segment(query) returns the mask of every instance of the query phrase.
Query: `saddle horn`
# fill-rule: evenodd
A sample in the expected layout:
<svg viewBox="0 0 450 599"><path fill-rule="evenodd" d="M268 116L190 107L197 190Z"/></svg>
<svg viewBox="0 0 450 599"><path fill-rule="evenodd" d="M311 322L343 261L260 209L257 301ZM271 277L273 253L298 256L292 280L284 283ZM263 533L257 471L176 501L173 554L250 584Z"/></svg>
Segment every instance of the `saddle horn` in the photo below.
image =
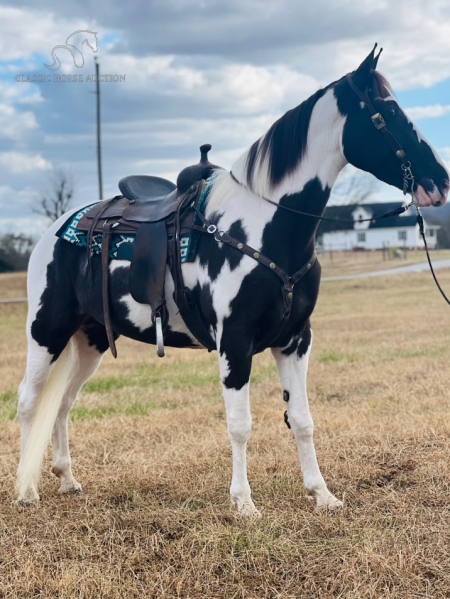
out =
<svg viewBox="0 0 450 599"><path fill-rule="evenodd" d="M187 167L180 172L177 179L177 187L179 193L185 193L192 184L203 179L207 179L213 172L215 169L219 169L220 167L211 163L208 158L208 153L212 148L211 144L203 144L200 148L201 157L199 163Z"/></svg>

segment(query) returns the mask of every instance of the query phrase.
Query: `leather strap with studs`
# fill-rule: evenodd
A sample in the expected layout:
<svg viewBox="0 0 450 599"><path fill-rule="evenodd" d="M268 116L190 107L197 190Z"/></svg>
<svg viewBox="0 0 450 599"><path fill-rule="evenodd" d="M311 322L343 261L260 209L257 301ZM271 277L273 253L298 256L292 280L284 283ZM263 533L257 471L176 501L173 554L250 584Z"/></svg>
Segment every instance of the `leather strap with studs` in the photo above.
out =
<svg viewBox="0 0 450 599"><path fill-rule="evenodd" d="M273 261L250 246L238 240L225 232L219 231L215 225L211 223L197 210L195 211L206 228L194 226L192 224L190 228L206 233L212 234L217 241L228 244L256 261L270 270L282 281L283 285L282 289L284 302L284 307L283 318L288 318L290 314L292 306L294 293L294 287L300 280L314 265L317 260L316 254L313 254L311 258L300 269L290 276Z"/></svg>

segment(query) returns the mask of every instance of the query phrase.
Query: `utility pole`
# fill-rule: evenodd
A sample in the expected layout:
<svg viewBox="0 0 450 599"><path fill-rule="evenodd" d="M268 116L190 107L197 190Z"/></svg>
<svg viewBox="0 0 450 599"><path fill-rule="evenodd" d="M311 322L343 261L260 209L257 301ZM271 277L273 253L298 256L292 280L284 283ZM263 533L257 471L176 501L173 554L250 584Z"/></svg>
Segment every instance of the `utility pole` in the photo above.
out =
<svg viewBox="0 0 450 599"><path fill-rule="evenodd" d="M101 147L101 128L100 105L100 91L99 70L99 66L96 55L95 57L96 77L96 101L97 131L97 151L98 173L99 192L99 196L100 200L103 200L102 168Z"/></svg>

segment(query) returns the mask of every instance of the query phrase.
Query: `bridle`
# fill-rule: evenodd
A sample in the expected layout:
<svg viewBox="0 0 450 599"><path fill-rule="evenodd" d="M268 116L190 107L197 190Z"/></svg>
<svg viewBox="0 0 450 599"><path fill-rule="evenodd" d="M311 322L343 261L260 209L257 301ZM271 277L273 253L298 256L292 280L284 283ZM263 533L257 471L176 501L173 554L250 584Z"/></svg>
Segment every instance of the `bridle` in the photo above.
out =
<svg viewBox="0 0 450 599"><path fill-rule="evenodd" d="M413 189L414 185L414 176L411 169L411 163L408 159L405 151L394 135L388 128L385 120L379 111L376 110L372 103L368 94L368 87L363 92L357 87L353 81L351 72L346 75L347 81L351 89L355 92L371 115L371 120L376 129L384 134L384 138L400 162L403 175L403 195L410 193L412 197L412 201L406 206L404 206L375 218L359 219L359 222L372 222L393 216L398 216L414 205L418 211L418 209ZM238 180L234 174L230 171L231 178L238 184L267 202L287 211L319 220L346 223L354 223L354 220L335 219L309 213L291 208L278 203L260 194L256 194L242 182Z"/></svg>
<svg viewBox="0 0 450 599"><path fill-rule="evenodd" d="M362 92L355 84L350 73L345 76L351 89L355 92L371 115L371 121L377 130L384 134L384 138L394 153L401 163L401 168L403 172L403 194L406 195L409 191L414 199L413 189L414 181L414 177L411 168L411 163L407 158L406 153L392 132L388 128L385 120L379 111L375 109L369 97L367 88Z"/></svg>
<svg viewBox="0 0 450 599"><path fill-rule="evenodd" d="M406 153L398 141L389 129L382 115L374 107L367 92L367 86L363 93L355 84L352 79L351 74L347 74L346 78L351 88L363 102L365 107L371 113L371 120L377 130L384 134L384 138L395 154L396 157L400 160L403 173L403 194L411 193L412 199L412 204L415 206L417 222L419 227L419 231L423 241L430 270L436 285L444 300L450 305L450 301L440 285L433 268L427 244L424 228L423 218L416 202L413 190L414 182L414 177L411 168L411 163L407 158Z"/></svg>

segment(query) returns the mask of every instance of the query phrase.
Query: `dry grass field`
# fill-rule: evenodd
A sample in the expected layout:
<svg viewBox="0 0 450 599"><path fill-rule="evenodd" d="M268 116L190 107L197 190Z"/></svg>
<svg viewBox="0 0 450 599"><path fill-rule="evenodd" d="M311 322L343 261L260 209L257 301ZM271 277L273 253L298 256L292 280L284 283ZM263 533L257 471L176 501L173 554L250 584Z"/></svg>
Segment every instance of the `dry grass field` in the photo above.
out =
<svg viewBox="0 0 450 599"><path fill-rule="evenodd" d="M84 486L84 496L59 498L57 480L50 474L48 458L41 482L42 505L37 509L19 510L11 500L19 451L19 431L15 416L16 391L25 365L25 304L0 305L0 598L217 598L262 599L332 598L359 599L439 598L450 596L450 310L438 294L428 273L351 281L323 283L313 322L315 336L308 383L319 461L331 491L346 502L343 510L332 515L319 511L305 498L293 436L283 422L284 405L270 353L256 356L252 380L253 435L249 446L249 476L255 502L264 516L257 522L238 521L228 500L231 460L215 355L200 351L168 350L165 360L157 359L154 349L123 339L118 342L119 360L107 356L97 374L85 387L73 412L71 434L74 474ZM0 297L23 294L23 275L5 275L0 278ZM450 290L450 271L438 273L445 289Z"/></svg>

